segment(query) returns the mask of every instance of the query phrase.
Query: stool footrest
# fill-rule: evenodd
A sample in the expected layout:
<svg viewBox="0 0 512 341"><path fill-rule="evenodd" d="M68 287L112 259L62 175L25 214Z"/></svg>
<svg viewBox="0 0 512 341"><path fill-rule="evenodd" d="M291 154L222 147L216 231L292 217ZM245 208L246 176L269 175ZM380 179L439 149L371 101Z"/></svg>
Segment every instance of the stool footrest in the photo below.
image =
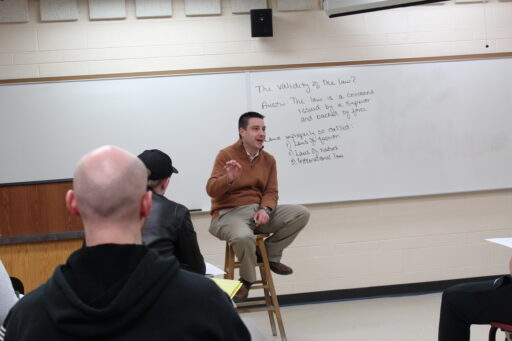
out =
<svg viewBox="0 0 512 341"><path fill-rule="evenodd" d="M237 311L240 313L259 312L264 311L273 311L273 308L265 307L260 307L258 308L239 308Z"/></svg>
<svg viewBox="0 0 512 341"><path fill-rule="evenodd" d="M234 267L235 268L240 268L240 262L237 261L233 263ZM258 262L256 265L260 267L263 267L264 269L265 265L263 262Z"/></svg>
<svg viewBox="0 0 512 341"><path fill-rule="evenodd" d="M251 285L251 289L268 289L268 285L264 284L260 285Z"/></svg>
<svg viewBox="0 0 512 341"><path fill-rule="evenodd" d="M267 303L263 300L258 300L260 301L253 301L243 302L237 303L237 308L240 307L254 306L259 305L264 305Z"/></svg>

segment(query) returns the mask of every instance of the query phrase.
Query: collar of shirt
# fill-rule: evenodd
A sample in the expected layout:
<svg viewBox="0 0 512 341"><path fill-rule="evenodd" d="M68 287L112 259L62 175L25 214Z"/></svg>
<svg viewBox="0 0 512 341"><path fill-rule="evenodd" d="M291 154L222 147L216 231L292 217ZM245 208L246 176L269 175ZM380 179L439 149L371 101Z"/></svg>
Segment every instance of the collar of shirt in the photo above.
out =
<svg viewBox="0 0 512 341"><path fill-rule="evenodd" d="M257 151L257 152L254 156L252 155L246 150L244 145L243 144L241 139L240 139L234 144L237 145L239 149L243 156L243 152L244 153L246 154L248 158L250 163L251 163L259 156L261 149ZM263 147L262 148L263 150Z"/></svg>
<svg viewBox="0 0 512 341"><path fill-rule="evenodd" d="M259 149L255 155L251 155L250 153L246 151L247 156L249 157L249 161L252 163L256 157L258 157L260 153Z"/></svg>

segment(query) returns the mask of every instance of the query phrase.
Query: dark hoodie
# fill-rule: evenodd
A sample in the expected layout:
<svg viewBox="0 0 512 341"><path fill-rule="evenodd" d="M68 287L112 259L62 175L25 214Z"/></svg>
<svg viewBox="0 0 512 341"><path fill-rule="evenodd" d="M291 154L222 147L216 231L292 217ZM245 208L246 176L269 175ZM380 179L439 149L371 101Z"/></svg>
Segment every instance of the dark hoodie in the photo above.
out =
<svg viewBox="0 0 512 341"><path fill-rule="evenodd" d="M161 257L155 251L139 245L122 245L107 244L80 249L72 254L65 265L58 266L49 281L27 295L13 307L4 324L6 328L5 341L44 340L183 340L250 340L249 333L225 294L210 280L196 274L181 270L175 257Z"/></svg>

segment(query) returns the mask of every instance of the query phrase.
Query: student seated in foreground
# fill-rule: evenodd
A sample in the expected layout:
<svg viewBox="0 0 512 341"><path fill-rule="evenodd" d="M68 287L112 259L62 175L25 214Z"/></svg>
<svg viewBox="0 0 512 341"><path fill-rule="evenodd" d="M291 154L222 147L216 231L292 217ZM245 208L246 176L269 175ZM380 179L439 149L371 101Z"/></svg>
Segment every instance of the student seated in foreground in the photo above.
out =
<svg viewBox="0 0 512 341"><path fill-rule="evenodd" d="M475 282L460 284L447 289L443 292L440 317L438 341L470 341L470 328L472 324L489 324L492 322L499 322L507 324L512 324L512 280L511 275L505 275L489 281ZM509 270L512 274L512 258L510 258Z"/></svg>
<svg viewBox="0 0 512 341"><path fill-rule="evenodd" d="M106 146L92 151L81 159L75 171L73 187L66 195L66 203L70 212L82 218L87 246L76 251L69 257L65 265L58 266L53 275L47 282L21 299L11 310L0 333L0 340L12 341L37 340L146 340L250 340L250 335L227 297L214 282L202 276L181 269L175 256L160 256L158 252L141 245L141 230L151 209L152 193L146 191L147 172L142 162L130 153L116 147Z"/></svg>

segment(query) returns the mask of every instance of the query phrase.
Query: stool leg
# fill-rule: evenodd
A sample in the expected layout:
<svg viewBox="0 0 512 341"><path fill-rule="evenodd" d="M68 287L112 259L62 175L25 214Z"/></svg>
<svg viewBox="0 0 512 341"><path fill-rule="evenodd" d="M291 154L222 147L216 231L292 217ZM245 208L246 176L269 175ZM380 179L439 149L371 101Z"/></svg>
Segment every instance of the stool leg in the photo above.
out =
<svg viewBox="0 0 512 341"><path fill-rule="evenodd" d="M260 247L261 256L264 262L267 280L273 306L280 332L282 341L286 341L286 335L281 315L278 301L273 282L272 276L270 273L270 269L268 257L265 244L262 239L262 247Z"/></svg>
<svg viewBox="0 0 512 341"><path fill-rule="evenodd" d="M234 257L235 257L233 249L229 242L226 242L225 260L224 267L225 274L224 277L226 279L234 279L234 264L235 260Z"/></svg>
<svg viewBox="0 0 512 341"><path fill-rule="evenodd" d="M267 307L275 308L271 301L270 292L269 294L268 277L266 273L267 269L264 262L258 264L262 281L265 300ZM275 323L273 310L269 310L268 313L272 331L273 336L277 336L277 332ZM257 246L261 256L261 249L265 247L263 239L257 239Z"/></svg>

